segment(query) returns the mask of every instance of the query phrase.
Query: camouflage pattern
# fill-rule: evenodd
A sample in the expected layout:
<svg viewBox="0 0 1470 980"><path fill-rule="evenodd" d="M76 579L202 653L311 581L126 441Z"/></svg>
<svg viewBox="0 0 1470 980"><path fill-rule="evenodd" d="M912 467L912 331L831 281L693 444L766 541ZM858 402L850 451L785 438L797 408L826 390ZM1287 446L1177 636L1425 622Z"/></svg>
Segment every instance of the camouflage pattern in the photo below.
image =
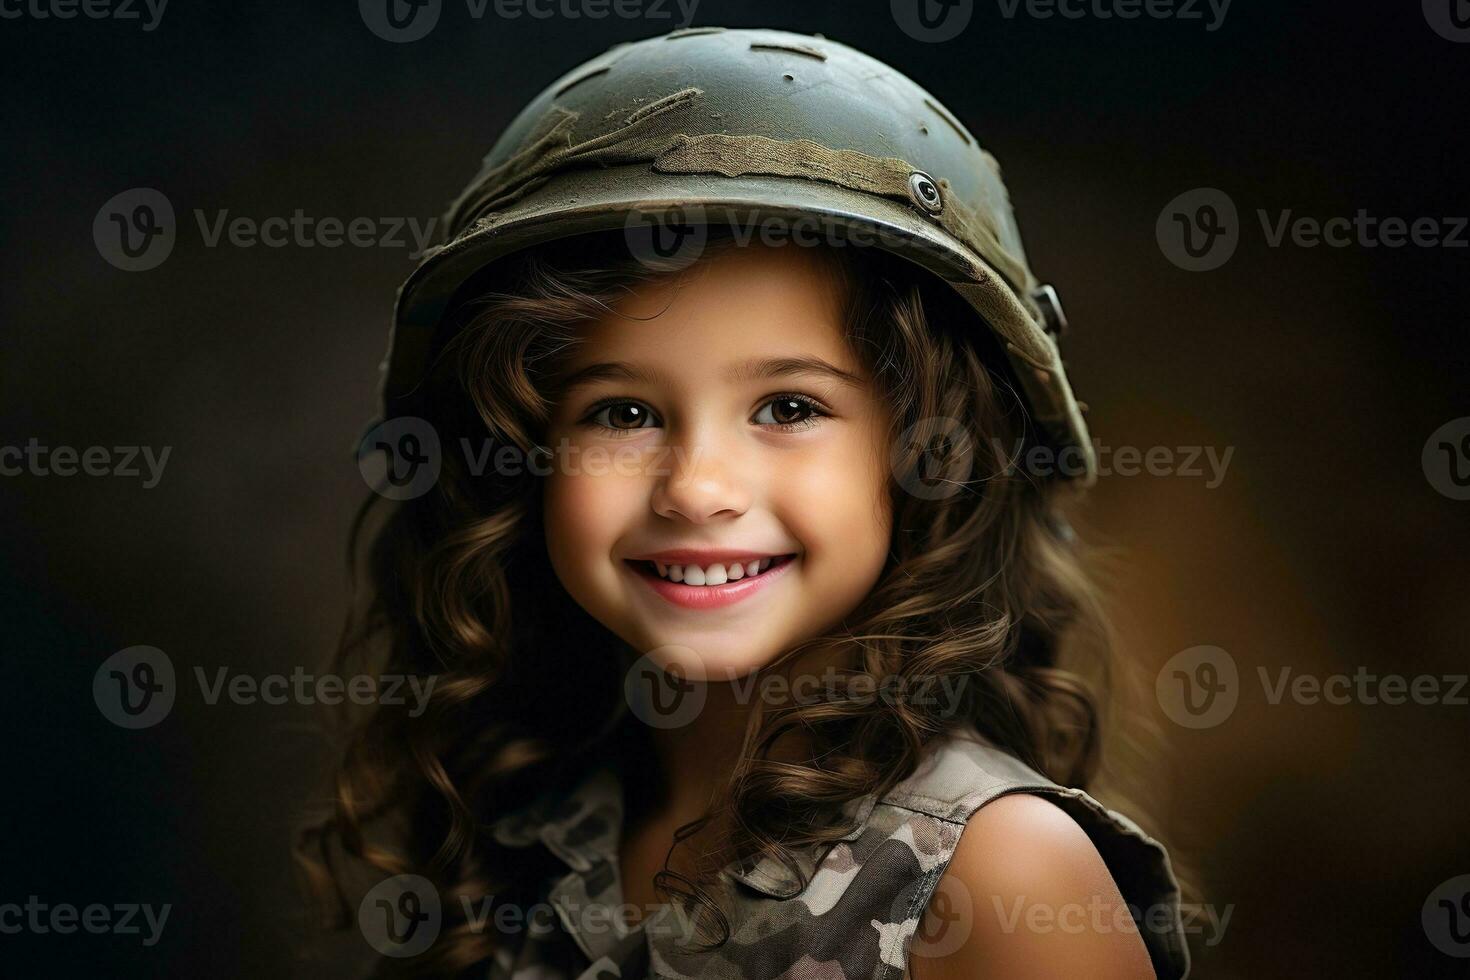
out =
<svg viewBox="0 0 1470 980"><path fill-rule="evenodd" d="M494 839L508 847L545 846L569 871L549 884L543 901L556 913L544 917L549 927L511 935L490 969L490 980L602 980L653 977L675 980L899 980L905 976L910 944L970 816L984 804L1011 792L1043 793L1077 819L1099 848L1130 907L1154 911L1141 933L1160 978L1184 977L1189 969L1180 916L1178 887L1163 848L1128 819L1102 806L1082 791L1057 786L967 729L936 743L918 770L881 799L869 796L849 806L856 828L842 840L797 854L808 885L774 862L725 869L731 936L725 944L712 950L690 948L691 925L671 906L663 906L630 930L617 912L623 902L617 852L623 812L622 786L613 767L600 765L562 799L540 799L492 824ZM983 912L978 902L963 915Z"/></svg>

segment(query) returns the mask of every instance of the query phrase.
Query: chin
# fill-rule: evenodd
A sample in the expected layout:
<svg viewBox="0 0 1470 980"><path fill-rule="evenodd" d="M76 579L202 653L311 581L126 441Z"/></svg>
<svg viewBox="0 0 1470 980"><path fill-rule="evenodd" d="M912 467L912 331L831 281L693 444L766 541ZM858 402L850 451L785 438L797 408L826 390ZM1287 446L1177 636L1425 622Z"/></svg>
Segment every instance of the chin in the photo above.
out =
<svg viewBox="0 0 1470 980"><path fill-rule="evenodd" d="M635 645L635 650L661 669L688 680L715 683L736 681L756 672L776 659L785 647L773 642L752 642L730 635L711 636L683 635L674 632Z"/></svg>

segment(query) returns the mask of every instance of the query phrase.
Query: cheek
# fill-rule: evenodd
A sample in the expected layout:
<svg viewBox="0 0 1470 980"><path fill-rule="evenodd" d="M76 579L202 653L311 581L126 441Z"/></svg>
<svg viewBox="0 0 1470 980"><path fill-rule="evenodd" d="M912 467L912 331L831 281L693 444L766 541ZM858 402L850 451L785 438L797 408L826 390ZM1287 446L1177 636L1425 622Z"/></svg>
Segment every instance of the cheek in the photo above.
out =
<svg viewBox="0 0 1470 980"><path fill-rule="evenodd" d="M854 433L832 452L782 469L779 495L787 503L782 519L810 553L812 574L847 599L864 595L876 580L887 557L892 519L887 463L875 447L871 433Z"/></svg>
<svg viewBox="0 0 1470 980"><path fill-rule="evenodd" d="M547 476L543 493L546 541L550 560L559 578L575 594L575 583L588 581L609 568L609 559L616 543L636 511L639 491L634 481L616 477L554 472Z"/></svg>

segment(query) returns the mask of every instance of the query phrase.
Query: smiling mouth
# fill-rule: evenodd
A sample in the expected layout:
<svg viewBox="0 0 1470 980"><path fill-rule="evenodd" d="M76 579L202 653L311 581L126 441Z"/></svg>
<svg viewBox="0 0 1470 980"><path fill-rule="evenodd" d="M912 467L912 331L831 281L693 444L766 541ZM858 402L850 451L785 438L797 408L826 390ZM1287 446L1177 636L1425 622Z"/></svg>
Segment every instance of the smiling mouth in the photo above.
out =
<svg viewBox="0 0 1470 980"><path fill-rule="evenodd" d="M640 574L651 579L694 587L715 587L752 579L761 578L795 558L795 553L741 562L715 563L703 566L692 564L675 564L639 559L627 559L627 564Z"/></svg>

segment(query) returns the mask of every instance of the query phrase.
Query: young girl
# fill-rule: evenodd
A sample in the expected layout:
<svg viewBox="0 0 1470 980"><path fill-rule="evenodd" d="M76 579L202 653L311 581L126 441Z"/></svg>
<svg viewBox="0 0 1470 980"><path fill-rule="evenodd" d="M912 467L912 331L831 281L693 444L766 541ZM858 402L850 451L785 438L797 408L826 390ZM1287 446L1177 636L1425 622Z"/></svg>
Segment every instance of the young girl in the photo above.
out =
<svg viewBox="0 0 1470 980"><path fill-rule="evenodd" d="M428 257L401 292L378 435L414 433L412 461L438 467L432 484L369 499L353 535L369 542L369 601L352 618L339 657L436 679L427 710L384 702L350 731L329 816L305 833L299 853L314 885L347 914L350 867L369 867L431 893L362 903L362 917L389 916L382 975L510 977L933 978L1185 975L1177 886L1162 846L1084 791L1098 766L1100 700L1081 677L1107 675L1106 629L1060 504L1092 474L1090 441L1060 363L1056 298L1029 273L995 162L934 98L883 64L823 37L703 27L618 47L558 80L516 118L450 213L451 242Z"/></svg>

